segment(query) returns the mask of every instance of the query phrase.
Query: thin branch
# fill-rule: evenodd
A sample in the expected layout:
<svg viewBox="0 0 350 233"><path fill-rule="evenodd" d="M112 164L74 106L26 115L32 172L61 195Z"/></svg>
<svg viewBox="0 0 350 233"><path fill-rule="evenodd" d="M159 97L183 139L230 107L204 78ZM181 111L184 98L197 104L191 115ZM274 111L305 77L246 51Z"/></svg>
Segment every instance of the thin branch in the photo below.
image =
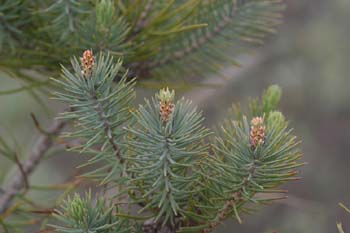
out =
<svg viewBox="0 0 350 233"><path fill-rule="evenodd" d="M25 172L22 164L19 159L17 154L15 153L14 155L16 163L18 166L19 170L21 173L23 178L24 184L24 188L27 190L29 187L29 182L27 176Z"/></svg>
<svg viewBox="0 0 350 233"><path fill-rule="evenodd" d="M174 227L166 226L162 226L161 222L157 221L154 220L154 219L150 219L146 221L145 221L142 228L142 233L174 233L176 232L176 228Z"/></svg>
<svg viewBox="0 0 350 233"><path fill-rule="evenodd" d="M103 107L99 101L97 95L94 91L94 93L92 93L93 101L95 106L95 110L96 110L100 119L103 123L104 130L110 144L111 145L116 157L120 164L124 164L125 160L121 154L121 153L120 149L118 145L115 141L115 135L113 132L112 127L107 117ZM125 196L120 196L117 201L118 201L118 205L122 202L126 202L127 204L127 201L123 201L127 199L127 197ZM124 168L120 175L120 177L125 177L128 175L127 174ZM108 187L108 183L106 183L103 188L103 189L104 196ZM127 210L127 205L121 205L126 213ZM117 190L121 191L123 187L120 185L118 185ZM108 172L110 172L110 168Z"/></svg>
<svg viewBox="0 0 350 233"><path fill-rule="evenodd" d="M173 54L170 56L168 56L162 60L157 61L149 63L147 68L151 69L154 68L170 63L172 61L180 59L202 47L205 44L212 40L224 30L227 26L233 20L236 15L237 10L237 6L235 5L234 5L229 16L223 16L222 20L212 29L212 31L207 30L203 37L197 39L192 41L191 45L183 48L183 49L177 51Z"/></svg>
<svg viewBox="0 0 350 233"><path fill-rule="evenodd" d="M222 20L210 31L208 29L203 36L192 41L191 45L188 46L175 52L169 56L164 57L162 60L151 61L147 62L135 62L129 65L130 71L129 75L134 76L142 76L143 73L147 74L149 70L154 69L167 64L171 63L172 61L181 59L191 53L194 52L202 47L207 43L211 41L225 29L229 23L233 20L236 15L237 7L238 6L234 5L229 16L223 16Z"/></svg>
<svg viewBox="0 0 350 233"><path fill-rule="evenodd" d="M36 128L40 133L45 134L50 134L44 130L41 126L39 122L34 114L34 113L31 112L30 115L33 121Z"/></svg>
<svg viewBox="0 0 350 233"><path fill-rule="evenodd" d="M124 163L124 160L120 152L119 146L115 143L115 136L113 133L113 131L109 121L106 116L106 114L101 104L98 100L97 94L96 93L92 93L93 101L94 101L95 109L97 112L100 119L103 123L104 130L109 142L111 145L119 162L122 164Z"/></svg>
<svg viewBox="0 0 350 233"><path fill-rule="evenodd" d="M191 45L175 52L172 56L169 56L163 59L149 64L148 68L152 69L169 63L175 60L178 60L195 51L202 47L203 45L210 41L217 35L221 33L226 26L231 20L231 18L227 16L223 18L223 19L219 24L215 26L212 32L208 31L205 35L197 40L193 41Z"/></svg>
<svg viewBox="0 0 350 233"><path fill-rule="evenodd" d="M19 168L13 177L8 184L4 189L4 193L0 197L0 214L4 213L7 209L14 198L21 190L25 184L25 178L23 177L28 177L35 169L45 154L53 144L54 141L52 136L57 136L62 130L66 123L63 121L59 121L55 120L51 127L47 130L48 134L41 135L37 140L32 150L25 161L23 162L22 167L23 171Z"/></svg>
<svg viewBox="0 0 350 233"><path fill-rule="evenodd" d="M151 9L154 3L154 0L149 0L145 6L143 11L140 16L137 22L135 27L134 32L136 34L143 28L144 28L147 22L147 16L148 16Z"/></svg>
<svg viewBox="0 0 350 233"><path fill-rule="evenodd" d="M232 209L236 208L237 204L238 204L242 201L244 201L244 199L242 195L244 191L245 188L250 185L250 181L249 177L253 177L257 168L255 162L247 174L247 175L244 179L243 177L243 182L241 188L237 191L232 194L230 199L225 203L223 207L218 213L214 220L210 223L208 227L201 232L206 233L210 233L226 219L231 215L232 211ZM237 214L238 221L241 221L238 215Z"/></svg>

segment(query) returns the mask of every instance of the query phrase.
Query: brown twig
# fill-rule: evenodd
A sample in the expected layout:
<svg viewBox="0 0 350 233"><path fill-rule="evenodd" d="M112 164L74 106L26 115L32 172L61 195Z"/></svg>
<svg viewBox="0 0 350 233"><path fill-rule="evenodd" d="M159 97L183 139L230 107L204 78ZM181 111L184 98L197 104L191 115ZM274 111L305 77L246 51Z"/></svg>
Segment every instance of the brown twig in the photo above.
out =
<svg viewBox="0 0 350 233"><path fill-rule="evenodd" d="M28 177L35 169L45 154L53 144L53 136L57 136L61 131L65 125L65 121L58 121L56 120L46 132L46 134L42 134L37 140L26 160L22 164L22 169L19 168L8 184L4 189L4 193L0 197L0 214L7 210L14 197L16 196L25 185L25 178L23 177Z"/></svg>
<svg viewBox="0 0 350 233"><path fill-rule="evenodd" d="M241 188L237 191L233 193L232 194L230 199L226 201L226 202L223 207L218 213L214 221L210 222L209 226L205 229L202 230L203 233L210 233L226 219L230 216L232 211L240 202L244 201L244 199L242 196L244 189L250 185L250 178L254 176L256 169L257 168L255 162L249 170L248 176L243 178L243 182Z"/></svg>
<svg viewBox="0 0 350 233"><path fill-rule="evenodd" d="M154 0L149 0L145 6L143 11L140 16L137 22L134 30L135 34L136 34L146 25L147 21L147 16L148 16L151 9L154 3Z"/></svg>
<svg viewBox="0 0 350 233"><path fill-rule="evenodd" d="M17 166L18 164L19 171L20 171L23 178L24 183L24 187L26 190L29 189L29 182L27 176L25 172L22 164L19 159L17 154L15 152L14 156Z"/></svg>
<svg viewBox="0 0 350 233"><path fill-rule="evenodd" d="M142 228L142 233L175 233L176 231L176 227L164 226L158 221L153 220L155 219L150 219L146 221L145 221Z"/></svg>
<svg viewBox="0 0 350 233"><path fill-rule="evenodd" d="M201 48L206 44L211 41L217 36L220 35L230 22L232 22L236 15L237 9L240 6L234 5L231 10L230 15L224 16L222 18L217 25L214 26L211 31L207 30L205 34L200 37L193 40L190 45L183 48L173 53L169 56L165 56L163 59L159 60L144 62L136 62L131 64L130 67L131 71L130 72L131 77L136 76L141 76L141 78L143 74L148 74L149 70L168 64L175 60L175 61L183 58L191 53L196 51Z"/></svg>
<svg viewBox="0 0 350 233"><path fill-rule="evenodd" d="M116 157L121 164L125 163L124 162L124 160L120 152L120 148L119 147L115 141L115 136L113 132L112 128L108 119L107 118L105 113L103 107L100 102L98 102L97 94L94 92L93 91L92 95L95 107L95 109L97 112L100 119L103 123L104 130L110 144L111 145Z"/></svg>
<svg viewBox="0 0 350 233"><path fill-rule="evenodd" d="M50 134L44 130L41 126L39 122L34 114L35 113L30 113L30 115L33 121L36 128L40 133L45 134Z"/></svg>

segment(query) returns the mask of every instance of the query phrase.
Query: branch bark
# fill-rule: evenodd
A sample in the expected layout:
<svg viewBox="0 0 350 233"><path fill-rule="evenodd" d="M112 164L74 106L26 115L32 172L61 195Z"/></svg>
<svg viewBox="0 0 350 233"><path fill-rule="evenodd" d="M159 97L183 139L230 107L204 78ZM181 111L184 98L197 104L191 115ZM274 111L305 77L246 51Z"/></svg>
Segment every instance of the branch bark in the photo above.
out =
<svg viewBox="0 0 350 233"><path fill-rule="evenodd" d="M140 32L142 28L146 25L147 21L147 17L149 14L154 3L154 0L149 0L146 4L143 11L140 16L140 17L137 22L135 27L134 31L136 34Z"/></svg>
<svg viewBox="0 0 350 233"><path fill-rule="evenodd" d="M0 196L0 215L7 210L15 196L18 194L25 185L25 180L35 169L45 154L53 144L53 137L58 135L66 124L66 122L62 121L55 120L51 126L47 131L47 133L40 136L37 140L31 152L28 156L26 160L22 164L22 169L18 168L15 174L9 182L7 186L3 190L4 192Z"/></svg>
<svg viewBox="0 0 350 233"><path fill-rule="evenodd" d="M250 181L252 177L254 177L256 169L257 169L257 164L254 162L251 167L249 171L247 176L243 178L243 182L241 188L237 191L232 194L230 199L226 201L226 202L223 207L218 213L214 220L215 221L210 222L209 226L205 229L202 230L202 233L209 233L213 232L215 228L219 226L225 220L230 216L232 211L240 202L244 202L246 200L243 196L244 188L248 187L251 183ZM238 215L236 217L238 218L239 222L241 222Z"/></svg>
<svg viewBox="0 0 350 233"><path fill-rule="evenodd" d="M158 222L153 219L148 219L150 220L145 221L143 225L142 232L143 233L174 233L176 232L175 228L172 228L168 226L162 226L162 223L160 222Z"/></svg>

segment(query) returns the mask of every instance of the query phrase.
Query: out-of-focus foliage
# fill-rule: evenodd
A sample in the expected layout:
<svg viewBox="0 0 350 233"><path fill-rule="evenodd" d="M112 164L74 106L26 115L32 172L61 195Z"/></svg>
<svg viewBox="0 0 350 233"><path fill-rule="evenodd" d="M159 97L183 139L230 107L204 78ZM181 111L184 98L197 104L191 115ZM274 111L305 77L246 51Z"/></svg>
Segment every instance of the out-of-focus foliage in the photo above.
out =
<svg viewBox="0 0 350 233"><path fill-rule="evenodd" d="M253 0L239 1L223 0L210 1L188 0L157 1L151 0L139 1L117 0L82 1L70 0L41 0L37 1L15 0L2 0L0 11L1 26L0 30L1 60L0 65L5 68L14 70L19 67L35 69L44 66L46 71L58 72L58 63L66 64L71 54L78 54L85 49L91 49L97 53L103 51L114 55L123 57L125 67L129 68L132 76L136 75L140 78L179 78L178 76L204 75L209 72L217 72L218 68L226 63L238 64L231 57L232 48L243 48L242 41L247 42L261 43L265 35L274 31L274 27L279 23L281 17L280 13L284 7L280 1L272 0ZM10 57L8 51L12 51Z"/></svg>
<svg viewBox="0 0 350 233"><path fill-rule="evenodd" d="M345 211L346 211L347 214L350 214L350 209L343 204L341 203L339 203L339 206ZM337 225L337 226L339 233L345 233L345 231L343 229L342 223L338 222Z"/></svg>
<svg viewBox="0 0 350 233"><path fill-rule="evenodd" d="M22 43L26 40L26 35L23 29L28 26L29 19L30 15L28 11L24 10L28 7L28 2L21 0L1 0L0 3L0 51L2 52L7 51L5 52L10 52L14 54L16 52L16 48L20 47Z"/></svg>

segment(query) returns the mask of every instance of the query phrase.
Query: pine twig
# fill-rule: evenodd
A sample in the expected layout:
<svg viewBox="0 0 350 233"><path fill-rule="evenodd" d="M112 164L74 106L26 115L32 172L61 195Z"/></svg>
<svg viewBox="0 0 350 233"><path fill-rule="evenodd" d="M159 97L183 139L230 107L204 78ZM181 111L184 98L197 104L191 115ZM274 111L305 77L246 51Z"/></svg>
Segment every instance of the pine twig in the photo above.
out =
<svg viewBox="0 0 350 233"><path fill-rule="evenodd" d="M44 130L41 126L39 122L34 113L31 112L30 115L32 119L37 130L42 134L50 134Z"/></svg>
<svg viewBox="0 0 350 233"><path fill-rule="evenodd" d="M25 183L25 177L28 177L35 169L38 165L45 154L53 144L53 136L57 136L65 126L66 122L55 120L49 129L47 130L48 134L44 134L39 137L36 142L31 152L28 156L27 160L22 163L22 169L18 168L17 172L15 174L8 184L4 189L4 193L0 195L0 214L7 210L7 209L14 198L20 191L24 187Z"/></svg>
<svg viewBox="0 0 350 233"><path fill-rule="evenodd" d="M125 163L124 162L124 160L120 152L119 146L115 143L115 136L113 133L112 127L111 127L110 123L107 118L102 105L98 101L97 95L96 93L92 93L94 103L96 107L95 108L95 109L97 112L100 119L103 123L104 130L108 138L108 140L112 147L114 152L115 152L116 157L121 164Z"/></svg>
<svg viewBox="0 0 350 233"><path fill-rule="evenodd" d="M224 204L224 206L219 212L216 217L214 221L210 223L208 227L201 232L205 233L210 233L226 219L230 216L231 213L233 208L236 208L237 204L244 200L243 196L242 195L244 188L250 185L250 178L254 176L256 169L256 165L255 162L249 171L248 175L243 179L243 183L240 189L236 192L232 194L230 199ZM238 221L241 222L238 215L237 214Z"/></svg>
<svg viewBox="0 0 350 233"><path fill-rule="evenodd" d="M136 24L134 31L136 34L146 25L147 21L147 16L148 16L151 9L155 1L153 0L149 0L145 6L143 11L140 16Z"/></svg>
<svg viewBox="0 0 350 233"><path fill-rule="evenodd" d="M162 226L162 224L161 223L154 220L154 219L150 219L146 221L145 221L142 228L142 233L174 233L176 232L175 228L174 228L167 226Z"/></svg>
<svg viewBox="0 0 350 233"><path fill-rule="evenodd" d="M231 14L228 16L224 16L220 22L214 27L212 31L208 31L200 38L196 40L192 41L191 45L187 46L182 49L177 51L169 56L168 56L161 60L142 62L137 62L131 63L129 67L130 69L129 75L131 75L131 77L136 76L142 77L143 75L148 74L149 70L158 68L159 67L171 63L171 61L181 59L186 56L199 49L207 43L212 40L217 36L221 34L222 32L233 19L236 15L237 8L235 5L231 10ZM143 14L142 14L138 23L139 25L142 21L143 25L145 20L141 20ZM147 5L143 13L147 13L146 9L147 9ZM149 3L152 3L152 0L150 0Z"/></svg>
<svg viewBox="0 0 350 233"><path fill-rule="evenodd" d="M237 6L234 6L231 10L231 14L228 16L224 16L220 22L214 27L212 31L207 31L202 37L197 40L194 40L190 46L185 47L182 49L177 51L173 54L171 56L167 57L162 60L149 63L147 68L152 69L169 63L173 60L175 60L180 59L197 50L203 46L205 44L212 40L224 30L227 26L233 19L236 16Z"/></svg>
<svg viewBox="0 0 350 233"><path fill-rule="evenodd" d="M16 165L17 163L20 172L21 172L23 179L24 183L24 187L26 190L29 189L29 183L28 178L25 172L22 164L19 158L18 157L18 156L15 152L14 158L15 156Z"/></svg>

